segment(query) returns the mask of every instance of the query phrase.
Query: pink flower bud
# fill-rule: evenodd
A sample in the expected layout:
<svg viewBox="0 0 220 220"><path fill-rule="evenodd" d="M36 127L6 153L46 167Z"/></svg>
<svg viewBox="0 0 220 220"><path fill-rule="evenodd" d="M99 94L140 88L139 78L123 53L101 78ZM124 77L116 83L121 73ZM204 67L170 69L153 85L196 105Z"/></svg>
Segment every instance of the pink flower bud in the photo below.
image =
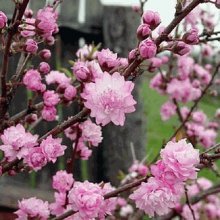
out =
<svg viewBox="0 0 220 220"><path fill-rule="evenodd" d="M187 44L193 45L198 44L199 40L198 31L197 29L191 29L191 30L183 35L182 40Z"/></svg>
<svg viewBox="0 0 220 220"><path fill-rule="evenodd" d="M143 58L148 59L152 58L156 55L157 49L157 47L153 41L149 39L145 40L144 40L140 43L139 48L140 54Z"/></svg>
<svg viewBox="0 0 220 220"><path fill-rule="evenodd" d="M138 27L137 31L137 35L138 39L142 40L147 38L151 33L151 30L149 25L147 24L142 24Z"/></svg>
<svg viewBox="0 0 220 220"><path fill-rule="evenodd" d="M85 62L77 61L72 68L73 70L74 75L75 75L78 80L87 80L91 74L90 73L89 69L88 69L86 64Z"/></svg>
<svg viewBox="0 0 220 220"><path fill-rule="evenodd" d="M45 62L41 62L39 65L38 70L39 68L40 73L46 74L50 72L50 65L49 64Z"/></svg>
<svg viewBox="0 0 220 220"><path fill-rule="evenodd" d="M149 11L144 12L143 16L142 17L144 23L149 25L151 29L152 30L156 28L160 23L161 22L160 18L159 13L155 12L149 10Z"/></svg>
<svg viewBox="0 0 220 220"><path fill-rule="evenodd" d="M27 39L27 40L24 47L25 52L27 52L33 54L38 50L38 47L37 42L32 39Z"/></svg>
<svg viewBox="0 0 220 220"><path fill-rule="evenodd" d="M46 49L41 50L39 53L39 57L40 55L41 59L45 60L49 60L51 56L51 54L50 50Z"/></svg>
<svg viewBox="0 0 220 220"><path fill-rule="evenodd" d="M70 85L71 86L69 86L65 89L64 96L68 101L70 101L76 96L77 92L77 91L75 87Z"/></svg>
<svg viewBox="0 0 220 220"><path fill-rule="evenodd" d="M51 46L54 45L55 41L55 38L52 36L48 37L45 39L45 40L47 44L47 45Z"/></svg>
<svg viewBox="0 0 220 220"><path fill-rule="evenodd" d="M181 56L182 56L190 52L190 47L188 45L181 41L177 42L176 43L173 47L172 50L172 52L177 54Z"/></svg>
<svg viewBox="0 0 220 220"><path fill-rule="evenodd" d="M130 51L129 54L128 59L129 63L133 62L135 60L137 52L137 49L134 49Z"/></svg>
<svg viewBox="0 0 220 220"><path fill-rule="evenodd" d="M33 14L33 11L30 9L26 9L24 13L24 16L27 18L32 18Z"/></svg>
<svg viewBox="0 0 220 220"><path fill-rule="evenodd" d="M56 119L56 115L57 111L55 107L53 105L52 107L44 106L44 107L41 114L42 114L42 118L47 121L54 121Z"/></svg>
<svg viewBox="0 0 220 220"><path fill-rule="evenodd" d="M0 12L0 29L2 29L6 26L7 20L7 18L5 14L1 11Z"/></svg>

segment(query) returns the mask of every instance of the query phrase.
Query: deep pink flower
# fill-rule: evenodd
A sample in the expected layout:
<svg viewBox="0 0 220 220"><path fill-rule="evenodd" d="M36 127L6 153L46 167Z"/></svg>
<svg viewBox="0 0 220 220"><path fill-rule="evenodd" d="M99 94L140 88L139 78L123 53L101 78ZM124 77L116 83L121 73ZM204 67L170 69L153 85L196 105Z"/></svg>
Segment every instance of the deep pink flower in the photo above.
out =
<svg viewBox="0 0 220 220"><path fill-rule="evenodd" d="M53 189L55 189L59 191L59 192L63 192L63 193L70 190L72 186L74 181L73 176L72 174L68 174L66 171L62 170L56 172L56 175L53 176L53 180L52 185Z"/></svg>
<svg viewBox="0 0 220 220"><path fill-rule="evenodd" d="M42 111L41 114L43 119L47 121L54 121L56 118L57 111L55 107L53 106L44 106Z"/></svg>
<svg viewBox="0 0 220 220"><path fill-rule="evenodd" d="M41 59L45 60L49 60L51 56L51 51L48 49L44 49L39 52L39 57L40 55Z"/></svg>
<svg viewBox="0 0 220 220"><path fill-rule="evenodd" d="M33 54L37 52L38 48L38 45L36 41L32 39L27 39L26 43L25 41L24 50L25 52Z"/></svg>
<svg viewBox="0 0 220 220"><path fill-rule="evenodd" d="M134 88L134 84L130 81L125 81L124 77L120 75L120 74L116 72L112 75L111 75L104 71L102 78L96 79L94 83L85 84L85 88L81 96L85 99L84 106L91 110L91 116L96 118L96 123L99 124L105 125L112 121L116 125L124 125L125 117L125 113L130 113L135 111L134 106L136 103L131 94L131 92Z"/></svg>
<svg viewBox="0 0 220 220"><path fill-rule="evenodd" d="M140 161L135 161L129 169L129 171L130 173L135 172L142 176L146 176L149 171L148 167L144 164L139 162Z"/></svg>
<svg viewBox="0 0 220 220"><path fill-rule="evenodd" d="M70 85L68 86L67 86L64 92L64 96L66 100L67 99L69 101L73 100L73 97L74 99L77 93L77 90L74 86Z"/></svg>
<svg viewBox="0 0 220 220"><path fill-rule="evenodd" d="M168 101L161 106L160 114L163 121L166 121L167 120L172 116L176 114L176 105L172 102L170 101Z"/></svg>
<svg viewBox="0 0 220 220"><path fill-rule="evenodd" d="M64 151L67 147L65 145L61 145L62 138L53 138L51 135L49 136L41 142L40 147L42 147L42 150L46 157L48 161L52 161L54 163L56 162L57 158L63 155L64 155Z"/></svg>
<svg viewBox="0 0 220 220"><path fill-rule="evenodd" d="M71 204L73 211L78 211L80 217L84 220L95 218L97 218L104 204L104 199L103 195L102 190L98 184L94 184L87 181L83 182L75 182L73 187L69 192L68 197L70 205Z"/></svg>
<svg viewBox="0 0 220 220"><path fill-rule="evenodd" d="M7 22L7 16L3 13L5 12L0 11L0 29L2 29L6 26Z"/></svg>
<svg viewBox="0 0 220 220"><path fill-rule="evenodd" d="M35 19L33 18L27 18L24 20L24 24L19 25L19 29L21 29L20 32L22 37L26 38L31 37L33 37L35 34ZM27 23L29 24L26 24Z"/></svg>
<svg viewBox="0 0 220 220"><path fill-rule="evenodd" d="M139 45L139 47L140 55L145 59L149 59L155 57L157 51L157 47L153 41L149 39L148 39L141 41Z"/></svg>
<svg viewBox="0 0 220 220"><path fill-rule="evenodd" d="M194 149L191 143L187 143L186 140L187 139L183 139L177 142L171 142L173 141L168 142L164 149L161 150L160 154L163 162L168 170L173 171L173 172L179 180L186 181L184 180L191 179L195 179L197 176L197 172L196 165L199 164L200 160L199 155L199 151L198 149Z"/></svg>
<svg viewBox="0 0 220 220"><path fill-rule="evenodd" d="M44 166L47 164L47 159L44 153L43 152L41 147L35 147L31 149L30 149L27 156L25 156L24 161L24 163L28 165L31 168L36 171L40 170Z"/></svg>
<svg viewBox="0 0 220 220"><path fill-rule="evenodd" d="M191 49L189 45L188 45L182 41L177 41L179 42L176 42L172 48L172 52L181 56L182 56L190 52Z"/></svg>
<svg viewBox="0 0 220 220"><path fill-rule="evenodd" d="M151 29L152 30L156 28L160 23L161 22L160 17L158 12L154 12L149 10L145 12L144 11L142 18L144 23L149 25Z"/></svg>
<svg viewBox="0 0 220 220"><path fill-rule="evenodd" d="M151 33L151 30L149 25L147 24L143 24L139 25L139 26L137 30L137 35L140 40L146 39Z"/></svg>
<svg viewBox="0 0 220 220"><path fill-rule="evenodd" d="M57 21L57 14L53 9L52 7L46 7L42 9L41 9L37 12L36 21L36 25L38 33L44 37L45 38L52 36L52 34L56 32L57 28L56 19Z"/></svg>
<svg viewBox="0 0 220 220"><path fill-rule="evenodd" d="M44 104L49 107L50 107L54 106L58 104L60 100L59 95L54 92L54 90L48 90L44 92L43 96Z"/></svg>
<svg viewBox="0 0 220 220"><path fill-rule="evenodd" d="M188 44L193 45L198 44L199 40L198 30L194 28L184 34L182 38L185 43Z"/></svg>
<svg viewBox="0 0 220 220"><path fill-rule="evenodd" d="M41 77L40 73L36 70L35 69L31 69L29 70L25 73L25 74L23 78L23 82L24 84L29 90L36 91L44 92L46 87L41 81Z"/></svg>
<svg viewBox="0 0 220 220"><path fill-rule="evenodd" d="M97 125L90 120L86 120L86 121L80 124L79 126L80 130L81 128L82 134L81 138L82 136L83 141L89 142L90 144L94 146L98 146L102 141L102 135L101 126Z"/></svg>
<svg viewBox="0 0 220 220"><path fill-rule="evenodd" d="M45 62L41 62L39 65L38 70L39 68L40 73L46 74L50 72L50 65L49 64Z"/></svg>
<svg viewBox="0 0 220 220"><path fill-rule="evenodd" d="M47 220L49 217L50 211L49 213L49 208L48 203L34 197L27 199L23 199L20 201L19 202L18 207L19 205L19 210L14 213L19 217L15 218L18 220L30 219L28 218L34 219Z"/></svg>
<svg viewBox="0 0 220 220"><path fill-rule="evenodd" d="M155 215L155 214L162 215L167 214L170 210L170 208L174 208L180 196L173 192L170 188L166 187L158 180L152 177L148 179L148 183L142 182L141 186L130 195L130 199L134 200L137 208L141 209L142 210L151 217Z"/></svg>
<svg viewBox="0 0 220 220"><path fill-rule="evenodd" d="M88 68L86 63L81 61L77 61L77 63L76 61L73 67L72 66L73 73L76 77L77 79L81 81L81 80L85 80L89 79L91 74Z"/></svg>
<svg viewBox="0 0 220 220"><path fill-rule="evenodd" d="M97 52L97 56L99 64L104 67L108 68L112 68L118 66L119 64L119 60L117 59L117 55L118 54L114 53L108 49L103 49L99 52Z"/></svg>

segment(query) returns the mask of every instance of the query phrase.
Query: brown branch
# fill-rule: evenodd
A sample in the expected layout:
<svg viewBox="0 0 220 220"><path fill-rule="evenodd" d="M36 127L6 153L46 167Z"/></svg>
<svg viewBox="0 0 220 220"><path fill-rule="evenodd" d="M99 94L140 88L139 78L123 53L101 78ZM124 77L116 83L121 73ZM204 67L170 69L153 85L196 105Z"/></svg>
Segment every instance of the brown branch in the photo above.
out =
<svg viewBox="0 0 220 220"><path fill-rule="evenodd" d="M185 185L184 187L185 191L186 203L188 206L191 212L193 219L194 220L196 220L194 211L192 207L191 208L191 204L189 200L187 187Z"/></svg>

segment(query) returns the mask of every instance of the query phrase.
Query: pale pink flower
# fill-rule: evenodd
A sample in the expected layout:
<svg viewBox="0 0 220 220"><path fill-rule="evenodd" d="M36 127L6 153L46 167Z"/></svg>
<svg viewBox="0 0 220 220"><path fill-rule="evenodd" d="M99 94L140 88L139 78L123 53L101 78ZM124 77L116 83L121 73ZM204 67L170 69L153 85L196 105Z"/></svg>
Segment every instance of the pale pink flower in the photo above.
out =
<svg viewBox="0 0 220 220"><path fill-rule="evenodd" d="M53 176L53 180L52 185L53 189L55 189L62 193L63 191L63 193L70 190L74 182L73 175L63 170L61 170L56 172L56 175Z"/></svg>
<svg viewBox="0 0 220 220"><path fill-rule="evenodd" d="M187 204L185 206L184 204L181 214L181 216L185 218L184 219L190 220L194 220L194 218L192 214L192 212ZM200 217L199 210L201 206L201 203L198 203L194 205L191 205L191 207L193 210L195 218L195 220L200 220Z"/></svg>
<svg viewBox="0 0 220 220"><path fill-rule="evenodd" d="M27 39L26 43L25 41L24 50L25 52L33 54L37 52L38 48L38 45L36 41L32 39Z"/></svg>
<svg viewBox="0 0 220 220"><path fill-rule="evenodd" d="M87 66L87 63L86 62L78 61L76 63L75 61L73 68L72 66L73 73L76 77L77 79L81 81L82 80L89 80L87 79L91 78L91 74Z"/></svg>
<svg viewBox="0 0 220 220"><path fill-rule="evenodd" d="M51 107L57 105L59 103L60 99L58 94L53 91L55 90L48 90L44 92L43 97L44 104L49 107Z"/></svg>
<svg viewBox="0 0 220 220"><path fill-rule="evenodd" d="M206 69L201 66L197 64L194 65L194 70L196 75L200 80L202 84L206 85L210 82L211 78L211 74Z"/></svg>
<svg viewBox="0 0 220 220"><path fill-rule="evenodd" d="M41 147L35 147L31 149L30 149L27 156L24 157L24 163L26 164L31 168L36 171L40 170L44 166L47 164L47 159L44 153L43 152Z"/></svg>
<svg viewBox="0 0 220 220"><path fill-rule="evenodd" d="M30 90L35 91L44 92L46 88L46 86L40 81L42 80L41 77L40 73L38 71L34 69L29 69L31 70L28 70L25 74L23 78L23 82L26 87Z"/></svg>
<svg viewBox="0 0 220 220"><path fill-rule="evenodd" d="M201 124L205 124L206 120L207 122L207 117L205 113L202 111L196 111L192 113L192 120L197 123Z"/></svg>
<svg viewBox="0 0 220 220"><path fill-rule="evenodd" d="M6 26L7 22L7 17L4 12L0 11L0 29L2 29Z"/></svg>
<svg viewBox="0 0 220 220"><path fill-rule="evenodd" d="M148 69L149 72L153 72L163 64L163 63L162 59L161 59L157 57L154 57L149 60L150 62Z"/></svg>
<svg viewBox="0 0 220 220"><path fill-rule="evenodd" d="M156 28L161 22L160 17L158 12L154 12L149 10L147 12L146 10L143 14L142 18L144 23L149 25L152 30Z"/></svg>
<svg viewBox="0 0 220 220"><path fill-rule="evenodd" d="M83 142L82 138L80 138L77 145L77 149L76 151L79 157L83 160L88 160L88 159L91 155L92 154L92 150L91 150L86 146L84 140ZM75 147L75 143L73 143L73 150Z"/></svg>
<svg viewBox="0 0 220 220"><path fill-rule="evenodd" d="M118 61L117 55L118 54L114 53L108 49L103 49L99 52L97 52L97 58L100 65L107 68L111 68L115 67L119 65L119 59Z"/></svg>
<svg viewBox="0 0 220 220"><path fill-rule="evenodd" d="M99 124L105 125L112 121L115 125L119 125L123 126L125 119L125 113L130 113L136 111L134 106L136 103L131 94L131 92L134 88L134 84L130 81L125 81L124 77L120 75L120 74L116 72L112 75L111 75L104 71L102 78L96 79L94 83L85 84L85 88L81 96L85 99L84 106L91 110L91 116L96 118L96 123Z"/></svg>
<svg viewBox="0 0 220 220"><path fill-rule="evenodd" d="M83 141L89 142L90 144L94 146L98 146L102 141L102 135L101 126L97 125L89 120L87 120L85 121L79 125L79 129L80 128L82 133L81 138L82 136Z"/></svg>
<svg viewBox="0 0 220 220"><path fill-rule="evenodd" d="M157 47L155 43L151 40L150 39L146 39L146 40L141 41L139 45L139 51L141 56L145 59L149 59L155 57L155 56L157 52Z"/></svg>
<svg viewBox="0 0 220 220"><path fill-rule="evenodd" d="M42 150L46 157L48 161L52 161L54 163L56 162L57 158L63 155L64 155L64 151L66 148L66 146L61 144L62 139L60 138L53 138L51 135L49 136L41 142L40 147L42 147Z"/></svg>
<svg viewBox="0 0 220 220"><path fill-rule="evenodd" d="M178 59L178 64L177 62L178 68L178 77L182 80L184 80L188 78L192 72L193 71L194 63L194 62L193 58L192 58L188 56L179 56Z"/></svg>
<svg viewBox="0 0 220 220"><path fill-rule="evenodd" d="M158 73L151 79L150 84L150 88L155 89L158 93L163 94L164 94L166 86L165 88L165 82L161 74L159 73ZM163 73L164 75L164 72Z"/></svg>
<svg viewBox="0 0 220 220"><path fill-rule="evenodd" d="M103 73L103 72L99 64L96 60L91 60L93 61L87 62L87 66L89 70L91 75L91 79L89 79L93 81L97 78L98 78L102 77ZM121 62L121 59L118 60Z"/></svg>
<svg viewBox="0 0 220 220"><path fill-rule="evenodd" d="M188 115L190 111L188 107L184 106L183 107L182 106L180 110L182 118L185 119L186 119L186 118Z"/></svg>
<svg viewBox="0 0 220 220"><path fill-rule="evenodd" d="M32 148L37 145L37 143L38 135L33 135L30 133L25 131L24 127L20 124L17 124L19 125L8 127L10 128L5 129L2 135L1 134L1 139L4 145L0 145L0 149L4 152L4 155L8 161L11 161L17 158L19 159L23 158L28 155L28 152L30 148Z"/></svg>
<svg viewBox="0 0 220 220"><path fill-rule="evenodd" d="M53 106L44 106L42 111L41 114L43 119L47 121L54 121L56 118L57 111L55 107Z"/></svg>
<svg viewBox="0 0 220 220"><path fill-rule="evenodd" d="M95 59L97 55L97 51L96 51L92 53L93 49L93 46L91 45L84 45L83 47L79 49L76 53L76 55L79 59L83 61L87 60L87 58L94 59Z"/></svg>
<svg viewBox="0 0 220 220"><path fill-rule="evenodd" d="M64 213L65 211L65 207L64 209L66 202L66 193L60 193L56 192L54 193L55 201L56 202L51 203L49 206L51 213L52 214L58 216L56 215L60 215Z"/></svg>
<svg viewBox="0 0 220 220"><path fill-rule="evenodd" d="M187 143L186 140L187 139L183 139L177 142L171 142L173 141L168 142L164 149L162 149L160 153L162 160L166 167L168 169L174 173L178 179L182 181L186 181L188 179L195 179L197 176L197 172L196 165L200 163L199 151L198 149L194 149L191 143Z"/></svg>
<svg viewBox="0 0 220 220"><path fill-rule="evenodd" d="M40 72L41 73L46 74L50 72L50 65L49 64L45 62L41 62L39 65L38 69Z"/></svg>
<svg viewBox="0 0 220 220"><path fill-rule="evenodd" d="M64 92L64 96L66 100L70 101L74 99L77 93L77 90L74 86L70 85L66 87Z"/></svg>
<svg viewBox="0 0 220 220"><path fill-rule="evenodd" d="M75 123L75 124L71 126L64 130L64 132L67 138L68 138L73 141L76 139L78 127L79 125L79 123Z"/></svg>
<svg viewBox="0 0 220 220"><path fill-rule="evenodd" d="M216 141L217 133L214 129L205 129L201 131L198 136L199 140L204 147L207 148L208 148L214 145Z"/></svg>
<svg viewBox="0 0 220 220"><path fill-rule="evenodd" d="M37 21L33 18L27 18L24 20L24 24L19 25L19 29L21 29L20 32L22 37L26 38L31 37L33 37L35 34L35 21ZM27 23L29 24L26 24Z"/></svg>
<svg viewBox="0 0 220 220"><path fill-rule="evenodd" d="M73 211L78 211L79 214L82 219L83 220L91 219L93 218L97 218L104 204L104 199L103 195L102 190L98 184L94 184L87 181L83 182L75 182L73 188L69 191L68 198L70 204L71 204Z"/></svg>
<svg viewBox="0 0 220 220"><path fill-rule="evenodd" d="M19 217L15 218L18 220L23 220L31 218L32 219L47 220L49 217L50 211L49 213L49 208L48 203L34 197L27 199L23 199L18 203L19 209L19 210L14 213Z"/></svg>
<svg viewBox="0 0 220 220"><path fill-rule="evenodd" d="M170 210L170 208L174 208L179 198L179 196L175 195L171 189L167 187L164 186L161 182L156 179L152 177L150 178L149 178L147 183L143 182L142 182L141 186L130 195L130 199L134 200L137 208L141 209L142 210L151 217L155 215L155 214L159 215L163 215L168 213Z"/></svg>
<svg viewBox="0 0 220 220"><path fill-rule="evenodd" d="M70 85L71 79L72 78L67 77L65 74L58 71L51 71L50 73L46 75L46 81L48 85L56 83L57 84L62 88L66 88Z"/></svg>
<svg viewBox="0 0 220 220"><path fill-rule="evenodd" d="M132 214L134 212L134 208L129 204L126 205L122 207L121 208L119 213L121 217L128 217L128 215Z"/></svg>
<svg viewBox="0 0 220 220"><path fill-rule="evenodd" d="M176 114L176 105L172 102L170 101L168 101L161 106L160 114L163 121L166 121L167 120L172 116Z"/></svg>

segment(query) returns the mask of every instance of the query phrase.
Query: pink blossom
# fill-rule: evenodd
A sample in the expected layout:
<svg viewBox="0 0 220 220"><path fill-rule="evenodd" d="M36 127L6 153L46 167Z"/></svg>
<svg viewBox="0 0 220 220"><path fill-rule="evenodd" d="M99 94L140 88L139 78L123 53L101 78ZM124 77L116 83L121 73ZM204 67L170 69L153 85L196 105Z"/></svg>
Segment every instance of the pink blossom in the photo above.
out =
<svg viewBox="0 0 220 220"><path fill-rule="evenodd" d="M57 28L56 19L57 21L57 15L54 11L52 7L46 7L44 8L39 10L36 17L36 24L38 33L44 37L45 38L46 38L53 35L52 34L56 32Z"/></svg>
<svg viewBox="0 0 220 220"><path fill-rule="evenodd" d="M7 17L4 12L0 11L0 29L2 29L6 26L7 22Z"/></svg>
<svg viewBox="0 0 220 220"><path fill-rule="evenodd" d="M24 48L25 52L33 54L37 52L38 48L38 45L36 41L32 39L27 39L27 41L25 43Z"/></svg>
<svg viewBox="0 0 220 220"><path fill-rule="evenodd" d="M63 191L63 193L70 190L72 186L74 181L73 176L72 174L68 174L66 171L62 170L56 172L56 175L53 176L53 180L52 185L53 189L55 189L62 193Z"/></svg>
<svg viewBox="0 0 220 220"><path fill-rule="evenodd" d="M25 131L24 127L20 124L17 124L19 125L8 127L10 128L5 129L2 135L1 134L1 139L4 145L0 145L0 149L4 152L4 154L8 161L11 161L17 158L19 159L24 158L27 154L28 156L28 150L33 147L37 145L37 143L38 135L33 135L30 133Z"/></svg>
<svg viewBox="0 0 220 220"><path fill-rule="evenodd" d="M53 106L44 106L42 111L41 114L43 119L47 121L54 121L56 118L57 111L55 107Z"/></svg>
<svg viewBox="0 0 220 220"><path fill-rule="evenodd" d="M176 114L176 105L172 102L170 101L168 101L161 106L160 114L163 121L166 121L167 120L172 116Z"/></svg>
<svg viewBox="0 0 220 220"><path fill-rule="evenodd" d="M208 44L204 44L202 48L202 55L205 56L209 57L213 55L214 52L212 47Z"/></svg>
<svg viewBox="0 0 220 220"><path fill-rule="evenodd" d="M88 59L90 55L90 59L95 59L97 55L97 51L94 51L92 54L93 48L93 46L91 45L84 45L83 47L79 49L76 53L76 55L80 60L84 61Z"/></svg>
<svg viewBox="0 0 220 220"><path fill-rule="evenodd" d="M208 148L214 145L215 143L215 142L217 135L216 131L212 129L205 129L201 131L200 130L199 136L199 140L204 147Z"/></svg>
<svg viewBox="0 0 220 220"><path fill-rule="evenodd" d="M182 118L185 120L188 115L190 111L188 108L189 107L184 106L183 107L182 106L180 110Z"/></svg>
<svg viewBox="0 0 220 220"><path fill-rule="evenodd" d="M202 67L197 64L194 65L194 70L196 74L196 75L201 81L204 85L206 85L210 82L211 78L211 74L206 69Z"/></svg>
<svg viewBox="0 0 220 220"><path fill-rule="evenodd" d="M89 149L85 144L82 138L80 138L77 145L77 149L76 151L79 157L83 160L88 160L88 159L92 154L92 150ZM75 147L75 143L73 143L73 150Z"/></svg>
<svg viewBox="0 0 220 220"><path fill-rule="evenodd" d="M138 53L138 50L136 49L134 49L130 51L128 57L129 63L133 62L135 59Z"/></svg>
<svg viewBox="0 0 220 220"><path fill-rule="evenodd" d="M51 203L49 206L51 213L52 214L58 216L56 215L60 215L64 213L65 211L65 207L64 209L66 202L66 193L59 193L55 192L54 196L55 198L55 202Z"/></svg>
<svg viewBox="0 0 220 220"><path fill-rule="evenodd" d="M111 121L116 125L124 125L125 117L125 113L130 113L135 111L134 106L136 103L131 94L131 92L134 88L134 84L130 81L125 81L124 77L120 75L120 74L116 72L111 75L104 71L102 78L96 79L94 83L87 83L83 92L81 96L85 99L84 106L91 110L91 116L96 118L96 124L102 124L103 126L107 124Z"/></svg>
<svg viewBox="0 0 220 220"><path fill-rule="evenodd" d="M64 132L67 138L68 138L73 141L76 139L78 127L79 125L79 123L77 123L73 125L64 130Z"/></svg>
<svg viewBox="0 0 220 220"><path fill-rule="evenodd" d="M197 123L201 124L205 124L206 120L207 122L207 117L205 113L202 111L196 111L192 113L192 120Z"/></svg>
<svg viewBox="0 0 220 220"><path fill-rule="evenodd" d="M193 44L198 44L199 41L198 30L194 28L184 34L182 40L183 38L183 40L186 44L195 45Z"/></svg>
<svg viewBox="0 0 220 220"><path fill-rule="evenodd" d="M97 58L100 65L107 68L111 68L115 67L119 65L119 60L117 59L117 55L118 54L114 53L108 49L103 49L99 52L97 52Z"/></svg>
<svg viewBox="0 0 220 220"><path fill-rule="evenodd" d="M134 200L137 207L138 208L142 210L151 217L155 215L155 214L162 215L167 214L170 210L170 208L174 208L176 203L177 203L179 196L175 195L171 189L167 187L164 186L161 182L156 179L152 177L148 179L148 183L142 182L141 186L130 195L130 199Z"/></svg>
<svg viewBox="0 0 220 220"><path fill-rule="evenodd" d="M188 78L185 80L179 80L175 78L169 82L169 83L167 87L167 92L170 96L172 98L177 100L178 101L184 102L184 103L189 101L196 100L201 94L201 90L197 88L192 87L192 85Z"/></svg>
<svg viewBox="0 0 220 220"><path fill-rule="evenodd" d="M190 46L189 46L182 41L177 41L179 42L176 42L172 48L172 52L181 56L182 56L190 52L191 48L190 50Z"/></svg>
<svg viewBox="0 0 220 220"><path fill-rule="evenodd" d="M101 126L97 125L96 124L91 122L91 120L87 120L85 121L79 125L80 130L81 128L82 134L81 138L82 136L83 141L87 141L88 142L92 145L94 146L98 146L102 141L102 135Z"/></svg>
<svg viewBox="0 0 220 220"><path fill-rule="evenodd" d="M129 204L128 204L126 205L122 207L121 206L120 212L121 213L119 213L121 217L129 217L127 216L133 213L134 213L134 208Z"/></svg>
<svg viewBox="0 0 220 220"><path fill-rule="evenodd" d="M38 70L39 68L40 73L46 74L50 72L50 65L49 64L45 62L41 62L39 65Z"/></svg>
<svg viewBox="0 0 220 220"><path fill-rule="evenodd" d="M191 57L185 56L179 56L178 59L178 64L177 62L178 68L178 75L181 80L184 80L188 78L192 72L193 70L194 65L194 61Z"/></svg>
<svg viewBox="0 0 220 220"><path fill-rule="evenodd" d="M161 59L157 57L154 57L149 60L150 62L148 69L149 72L153 72L163 64L162 59Z"/></svg>
<svg viewBox="0 0 220 220"><path fill-rule="evenodd" d="M24 24L19 25L19 29L21 29L20 34L21 32L21 36L25 38L32 37L35 35L35 19L33 18L26 18L24 22Z"/></svg>
<svg viewBox="0 0 220 220"><path fill-rule="evenodd" d="M129 169L130 174L132 172L136 172L140 175L142 176L146 176L149 171L148 167L144 164L137 161L135 161Z"/></svg>
<svg viewBox="0 0 220 220"><path fill-rule="evenodd" d="M39 72L38 71L34 69L29 69L31 70L28 70L25 74L23 78L23 82L26 87L30 90L34 91L38 91L42 92L45 91L46 86L43 84L42 84L41 80L41 76Z"/></svg>
<svg viewBox="0 0 220 220"><path fill-rule="evenodd" d="M40 55L41 59L45 60L49 60L51 56L51 51L48 49L44 49L39 52L39 57Z"/></svg>
<svg viewBox="0 0 220 220"><path fill-rule="evenodd" d="M91 74L88 68L87 67L86 63L81 61L77 61L72 68L73 70L73 72L77 79L81 81L81 80L85 80L89 79Z"/></svg>
<svg viewBox="0 0 220 220"><path fill-rule="evenodd" d="M74 86L70 85L68 86L67 86L64 92L64 96L66 100L67 99L69 101L73 100L75 97L77 93L77 90Z"/></svg>
<svg viewBox="0 0 220 220"><path fill-rule="evenodd" d="M98 78L102 77L103 73L103 72L99 64L96 60L91 60L93 61L87 62L87 66L90 72L91 76L92 77L88 80L94 81L97 77ZM121 59L119 59L120 64L122 65L121 63Z"/></svg>
<svg viewBox="0 0 220 220"><path fill-rule="evenodd" d="M142 24L138 27L137 31L137 35L140 40L142 40L146 38L151 34L151 30L149 25L147 24Z"/></svg>
<svg viewBox="0 0 220 220"><path fill-rule="evenodd" d="M151 79L150 84L150 88L154 89L161 94L163 94L165 91L165 87L166 89L164 80L163 78L162 75L163 74L165 73L160 74L162 73L158 73Z"/></svg>
<svg viewBox="0 0 220 220"><path fill-rule="evenodd" d="M75 182L73 187L69 192L68 197L70 205L71 204L73 211L78 211L79 214L82 219L83 220L91 219L93 218L97 218L104 204L104 199L102 191L102 189L96 184L91 183L87 181L83 182Z"/></svg>
<svg viewBox="0 0 220 220"><path fill-rule="evenodd" d="M60 100L59 95L57 94L52 90L48 90L44 92L43 96L44 104L49 107L50 107L54 106L58 104Z"/></svg>
<svg viewBox="0 0 220 220"><path fill-rule="evenodd" d="M197 170L195 166L200 162L199 154L199 150L193 148L192 144L186 142L186 139L183 139L175 143L171 141L167 143L167 144L164 149L161 150L160 154L163 162L167 168L168 169L174 173L179 180L184 181L188 179L195 179L197 176Z"/></svg>
<svg viewBox="0 0 220 220"><path fill-rule="evenodd" d="M46 81L48 85L56 83L57 84L62 88L66 88L70 85L71 79L72 78L67 77L65 74L58 71L51 71L50 73L46 75Z"/></svg>
<svg viewBox="0 0 220 220"><path fill-rule="evenodd" d="M181 215L182 217L183 215L184 219L190 220L194 220L194 218L192 214L192 212L187 204L183 206L183 209ZM195 218L195 220L200 220L199 210L200 208L200 204L198 203L194 205L191 205L191 207L193 210Z"/></svg>
<svg viewBox="0 0 220 220"><path fill-rule="evenodd" d="M19 210L14 213L19 217L15 218L18 220L22 220L29 219L29 218L34 219L45 220L49 218L49 213L50 215L49 209L48 202L44 202L41 200L34 197L27 199L23 199L18 203L19 209Z"/></svg>
<svg viewBox="0 0 220 220"><path fill-rule="evenodd" d="M31 168L36 171L40 170L44 166L47 164L47 158L46 158L44 153L43 152L41 147L35 147L31 149L30 149L27 156L25 156L24 161L24 163L28 165Z"/></svg>
<svg viewBox="0 0 220 220"><path fill-rule="evenodd" d="M46 157L48 161L52 161L54 163L56 162L57 158L63 155L64 155L64 151L66 148L66 146L61 144L62 139L60 138L53 138L51 135L49 136L41 142L40 147L42 147L42 150Z"/></svg>
<svg viewBox="0 0 220 220"><path fill-rule="evenodd" d="M145 12L144 11L142 18L144 23L149 25L151 29L152 30L156 28L160 23L161 22L160 17L158 12L154 12L149 10Z"/></svg>
<svg viewBox="0 0 220 220"><path fill-rule="evenodd" d="M141 41L139 45L139 48L140 54L144 59L148 59L152 58L156 55L157 49L157 47L153 41L149 39L147 39L142 41Z"/></svg>

